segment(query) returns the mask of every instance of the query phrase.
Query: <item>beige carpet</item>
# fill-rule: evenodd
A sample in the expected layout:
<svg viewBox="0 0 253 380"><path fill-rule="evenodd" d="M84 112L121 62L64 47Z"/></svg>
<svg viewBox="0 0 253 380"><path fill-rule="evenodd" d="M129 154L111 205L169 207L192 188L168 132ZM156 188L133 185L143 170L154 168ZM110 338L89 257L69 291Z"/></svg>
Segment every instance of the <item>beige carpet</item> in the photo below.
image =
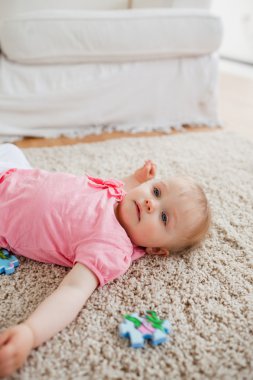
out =
<svg viewBox="0 0 253 380"><path fill-rule="evenodd" d="M95 292L74 322L51 340L32 353L26 365L12 378L33 380L64 379L213 379L253 379L253 257L252 246L253 224L253 144L227 132L208 132L160 137L116 140L91 144L52 148L26 149L26 153L33 165L51 170L66 170L79 174L86 171L94 175L123 177L143 163L144 159L151 158L157 163L160 176L186 173L192 175L204 185L210 199L213 210L213 227L209 237L202 246L183 255L173 255L168 258L146 257L134 264L125 276ZM37 263L23 259L16 274L11 276L0 276L1 292L0 325L6 327L23 320L59 283L67 271L65 268ZM122 313L143 312L149 309L155 309L161 318L167 318L172 322L173 330L170 343L154 348L147 344L145 349L134 350L128 347L128 342L118 336L118 327Z"/></svg>

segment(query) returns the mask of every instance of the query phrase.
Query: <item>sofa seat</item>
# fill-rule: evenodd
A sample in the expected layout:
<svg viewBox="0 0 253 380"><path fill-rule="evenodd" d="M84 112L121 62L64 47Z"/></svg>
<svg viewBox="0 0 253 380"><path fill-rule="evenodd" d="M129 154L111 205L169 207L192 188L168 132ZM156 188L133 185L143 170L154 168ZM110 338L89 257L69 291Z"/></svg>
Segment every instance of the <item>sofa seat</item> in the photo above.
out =
<svg viewBox="0 0 253 380"><path fill-rule="evenodd" d="M0 27L0 42L2 53L0 57L0 136L4 139L14 139L25 136L55 137L63 134L69 136L82 136L103 131L121 130L134 132L156 130L168 131L172 128L181 128L183 124L206 125L211 126L219 124L217 101L217 83L218 61L217 50L221 42L222 32L220 19L206 10L192 9L128 9L124 10L65 11L56 10L29 12L8 18L2 21Z"/></svg>

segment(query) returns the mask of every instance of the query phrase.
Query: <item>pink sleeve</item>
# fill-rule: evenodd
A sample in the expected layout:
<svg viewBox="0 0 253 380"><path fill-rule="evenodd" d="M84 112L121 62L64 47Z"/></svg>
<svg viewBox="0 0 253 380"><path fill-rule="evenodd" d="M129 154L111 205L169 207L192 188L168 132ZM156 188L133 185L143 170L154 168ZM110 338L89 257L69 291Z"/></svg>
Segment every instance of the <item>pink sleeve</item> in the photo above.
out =
<svg viewBox="0 0 253 380"><path fill-rule="evenodd" d="M104 242L88 243L86 242L83 246L81 245L77 248L74 260L74 264L78 262L84 265L94 273L97 277L99 281L101 287L107 283L119 277L126 272L129 267L131 263L131 256L124 254L124 252L117 247L111 245Z"/></svg>
<svg viewBox="0 0 253 380"><path fill-rule="evenodd" d="M131 261L134 261L144 256L146 252L145 249L146 248L137 247L139 246L134 246L134 249L133 254L131 259L133 260Z"/></svg>

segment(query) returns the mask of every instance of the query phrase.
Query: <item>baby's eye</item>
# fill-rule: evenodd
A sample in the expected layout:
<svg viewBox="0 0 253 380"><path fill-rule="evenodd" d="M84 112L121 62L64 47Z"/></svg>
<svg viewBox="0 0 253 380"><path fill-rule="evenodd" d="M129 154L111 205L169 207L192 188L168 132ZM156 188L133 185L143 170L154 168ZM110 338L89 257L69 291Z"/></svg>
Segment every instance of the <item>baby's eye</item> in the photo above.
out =
<svg viewBox="0 0 253 380"><path fill-rule="evenodd" d="M155 197L159 198L161 194L160 190L156 187L154 187L153 192L155 196Z"/></svg>
<svg viewBox="0 0 253 380"><path fill-rule="evenodd" d="M162 223L163 221L164 225L166 225L168 221L168 217L165 212L162 212L161 215Z"/></svg>

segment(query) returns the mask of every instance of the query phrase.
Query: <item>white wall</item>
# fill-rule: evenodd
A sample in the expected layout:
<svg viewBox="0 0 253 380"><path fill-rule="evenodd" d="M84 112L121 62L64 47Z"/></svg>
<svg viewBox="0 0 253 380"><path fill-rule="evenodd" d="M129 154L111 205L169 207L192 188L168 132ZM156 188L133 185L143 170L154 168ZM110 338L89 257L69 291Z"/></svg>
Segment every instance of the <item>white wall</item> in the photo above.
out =
<svg viewBox="0 0 253 380"><path fill-rule="evenodd" d="M213 0L212 6L212 10L223 18L224 32L223 42L220 50L222 57L230 58L244 62L251 63L253 64L253 0Z"/></svg>

